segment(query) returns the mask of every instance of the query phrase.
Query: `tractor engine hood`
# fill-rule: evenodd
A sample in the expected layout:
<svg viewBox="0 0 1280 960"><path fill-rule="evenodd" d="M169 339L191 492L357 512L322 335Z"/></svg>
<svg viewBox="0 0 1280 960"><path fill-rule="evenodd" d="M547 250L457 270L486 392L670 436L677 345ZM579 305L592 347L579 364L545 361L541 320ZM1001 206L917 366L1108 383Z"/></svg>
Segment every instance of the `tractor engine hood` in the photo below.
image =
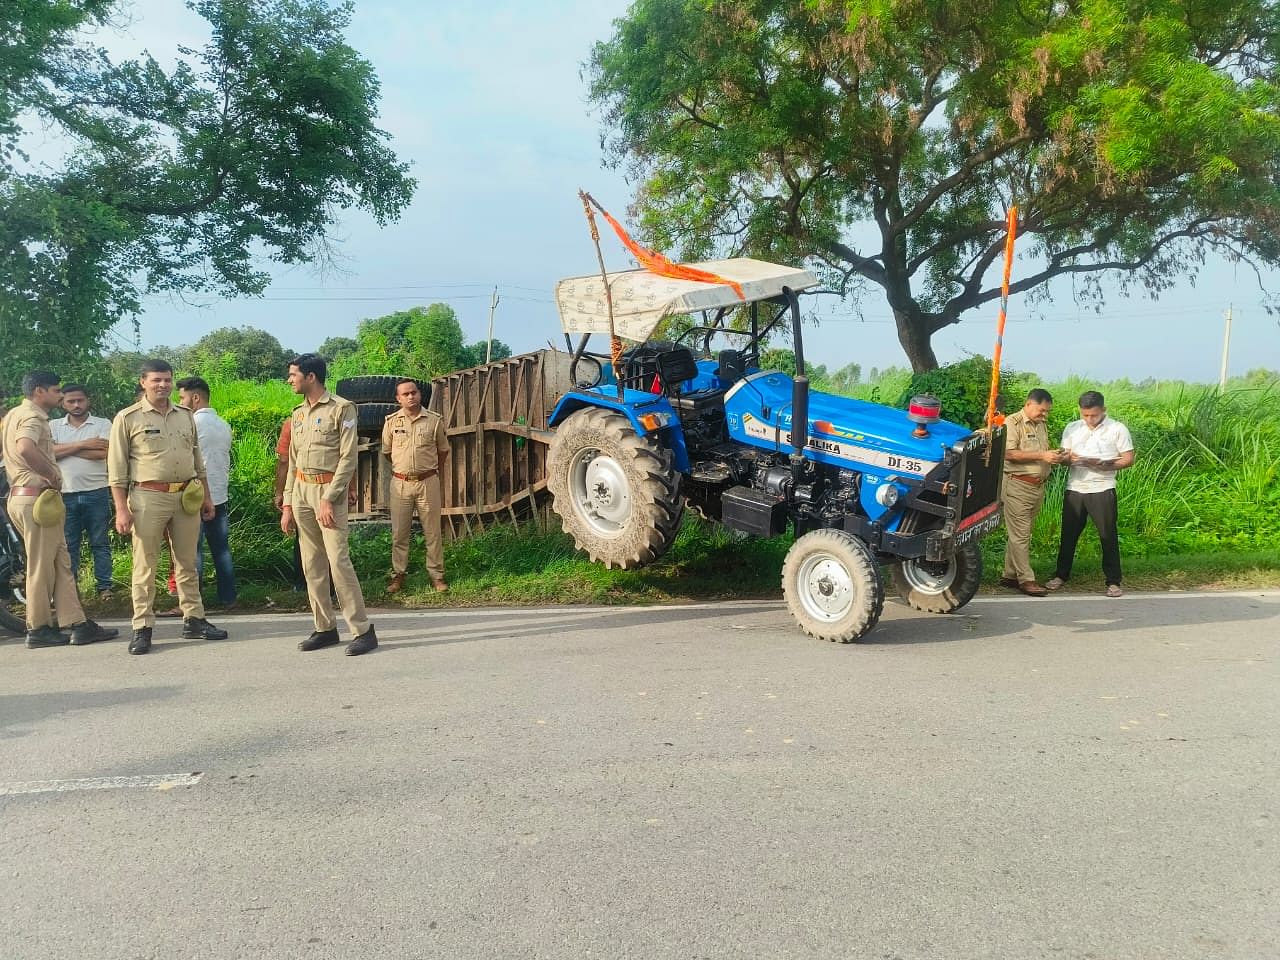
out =
<svg viewBox="0 0 1280 960"><path fill-rule="evenodd" d="M972 433L967 427L944 421L929 425L927 438L913 437L917 425L908 419L906 411L870 402L815 392L809 398L807 457L818 462L857 469L874 468L906 476L922 477L941 462L945 450ZM758 372L734 384L724 399L729 434L743 442L784 453L791 452L792 402L792 379L782 372Z"/></svg>

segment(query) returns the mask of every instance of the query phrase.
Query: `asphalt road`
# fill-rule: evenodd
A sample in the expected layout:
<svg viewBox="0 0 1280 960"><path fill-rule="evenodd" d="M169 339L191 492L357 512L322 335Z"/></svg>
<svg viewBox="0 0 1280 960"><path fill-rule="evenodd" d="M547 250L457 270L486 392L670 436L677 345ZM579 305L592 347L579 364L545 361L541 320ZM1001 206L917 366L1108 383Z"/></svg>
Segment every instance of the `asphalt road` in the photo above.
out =
<svg viewBox="0 0 1280 960"><path fill-rule="evenodd" d="M1280 957L1280 592L1125 597L980 598L955 617L918 616L893 603L867 643L839 647L801 637L780 604L745 602L659 608L552 608L379 614L380 650L361 659L294 648L309 626L298 615L226 618L228 642L179 642L177 624L162 620L151 656L127 657L123 643L37 651L0 641L0 951L6 960L145 958L874 958L1250 958Z"/></svg>

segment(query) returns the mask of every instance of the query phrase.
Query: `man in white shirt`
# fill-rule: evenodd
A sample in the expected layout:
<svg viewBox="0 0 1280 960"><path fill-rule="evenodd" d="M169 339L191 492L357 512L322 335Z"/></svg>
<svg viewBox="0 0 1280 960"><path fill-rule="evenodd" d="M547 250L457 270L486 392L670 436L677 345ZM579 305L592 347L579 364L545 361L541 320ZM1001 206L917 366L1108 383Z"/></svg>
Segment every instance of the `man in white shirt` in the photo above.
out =
<svg viewBox="0 0 1280 960"><path fill-rule="evenodd" d="M64 532L70 557L72 576L79 580L81 539L87 534L99 599L110 599L112 586L112 558L108 536L112 515L106 463L111 420L90 414L90 399L84 384L72 383L62 387L61 405L67 415L63 418L50 420L49 425L54 440L54 454L63 478L63 497L66 509Z"/></svg>
<svg viewBox="0 0 1280 960"><path fill-rule="evenodd" d="M1085 391L1079 398L1080 420L1068 424L1062 435L1061 448L1069 452L1071 464L1064 496L1060 545L1055 576L1044 585L1050 590L1057 590L1069 579L1079 538L1090 518L1097 530L1101 544L1107 597L1117 598L1123 595L1120 584L1122 579L1118 532L1117 473L1134 464L1134 446L1128 429L1122 424L1107 417L1103 395L1096 391Z"/></svg>
<svg viewBox="0 0 1280 960"><path fill-rule="evenodd" d="M176 382L180 405L192 411L200 449L205 463L209 495L215 507L214 517L203 521L197 547L197 568L199 576L203 578L203 544L207 537L214 565L219 603L224 609L234 605L238 596L229 541L228 512L230 456L232 441L232 430L210 405L210 386L203 378L192 376Z"/></svg>

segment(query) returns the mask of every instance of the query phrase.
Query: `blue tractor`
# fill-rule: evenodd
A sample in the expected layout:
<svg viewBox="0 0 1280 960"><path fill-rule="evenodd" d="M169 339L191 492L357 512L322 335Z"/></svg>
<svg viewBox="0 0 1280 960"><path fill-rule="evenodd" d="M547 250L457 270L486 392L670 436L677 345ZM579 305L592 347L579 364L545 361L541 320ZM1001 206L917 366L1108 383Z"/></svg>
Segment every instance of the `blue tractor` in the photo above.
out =
<svg viewBox="0 0 1280 960"><path fill-rule="evenodd" d="M999 488L1004 442L1003 428L976 431L942 420L934 398L918 397L907 411L808 390L797 295L818 282L806 271L740 258L695 265L739 286L665 278L640 270L593 277L562 280L556 292L576 387L560 396L550 419L555 429L546 463L554 508L577 546L598 562L630 570L660 558L677 534L686 506L743 534L773 537L792 527L796 538L784 561L781 588L799 627L815 638L852 643L867 634L882 615L885 565L901 599L920 610L947 614L967 604L981 584L982 560L978 540L1001 522ZM760 368L762 344L788 324L793 336L797 375ZM679 313L705 317L673 343L648 340L659 320ZM640 345L625 351L618 364L587 349L591 334L611 332ZM732 310L746 313L737 330L724 325ZM732 345L712 350L722 338Z"/></svg>

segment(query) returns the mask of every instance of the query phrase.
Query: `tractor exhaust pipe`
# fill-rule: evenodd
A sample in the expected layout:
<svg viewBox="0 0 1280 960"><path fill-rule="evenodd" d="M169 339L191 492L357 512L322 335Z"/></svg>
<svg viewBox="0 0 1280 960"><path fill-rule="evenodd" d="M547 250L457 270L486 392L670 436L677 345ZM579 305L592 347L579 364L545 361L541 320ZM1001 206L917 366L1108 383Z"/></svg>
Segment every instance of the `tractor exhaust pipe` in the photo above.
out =
<svg viewBox="0 0 1280 960"><path fill-rule="evenodd" d="M809 396L809 380L805 375L799 375L793 379L792 412L792 454L793 468L802 460L802 455L807 443Z"/></svg>
<svg viewBox="0 0 1280 960"><path fill-rule="evenodd" d="M791 462L793 478L798 482L803 471L803 452L807 444L809 393L809 383L805 367L798 297L794 290L784 286L782 292L790 307L796 375L793 379L792 412L792 428L791 432L792 446Z"/></svg>

